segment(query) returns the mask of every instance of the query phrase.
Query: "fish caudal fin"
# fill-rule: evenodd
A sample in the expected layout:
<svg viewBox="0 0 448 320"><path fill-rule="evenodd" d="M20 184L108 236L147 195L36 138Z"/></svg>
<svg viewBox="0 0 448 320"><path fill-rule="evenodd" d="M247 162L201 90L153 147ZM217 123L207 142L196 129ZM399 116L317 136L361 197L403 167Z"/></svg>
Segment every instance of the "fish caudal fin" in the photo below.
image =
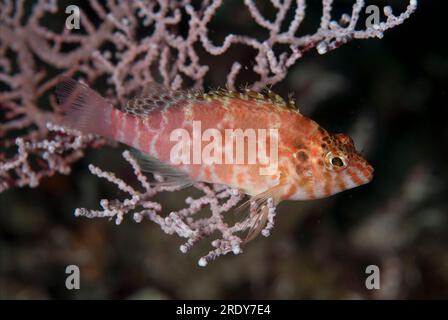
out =
<svg viewBox="0 0 448 320"><path fill-rule="evenodd" d="M106 137L112 137L113 132L110 123L110 117L113 107L107 100L90 88L85 85L70 78L62 77L56 88L56 93L59 104L64 113L62 124L85 133L90 133L100 135Z"/></svg>

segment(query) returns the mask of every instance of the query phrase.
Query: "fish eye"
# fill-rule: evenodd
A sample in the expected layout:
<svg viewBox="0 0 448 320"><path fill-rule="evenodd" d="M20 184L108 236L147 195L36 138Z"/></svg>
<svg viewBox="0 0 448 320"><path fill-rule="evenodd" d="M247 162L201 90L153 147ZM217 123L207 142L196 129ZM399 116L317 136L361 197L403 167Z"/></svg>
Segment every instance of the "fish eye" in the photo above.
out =
<svg viewBox="0 0 448 320"><path fill-rule="evenodd" d="M344 165L344 164L343 160L339 157L336 156L331 159L331 164L334 166L339 167L343 167Z"/></svg>
<svg viewBox="0 0 448 320"><path fill-rule="evenodd" d="M344 169L347 165L345 159L342 155L334 155L333 153L329 152L326 156L326 158L328 165L329 168L335 170L339 170Z"/></svg>

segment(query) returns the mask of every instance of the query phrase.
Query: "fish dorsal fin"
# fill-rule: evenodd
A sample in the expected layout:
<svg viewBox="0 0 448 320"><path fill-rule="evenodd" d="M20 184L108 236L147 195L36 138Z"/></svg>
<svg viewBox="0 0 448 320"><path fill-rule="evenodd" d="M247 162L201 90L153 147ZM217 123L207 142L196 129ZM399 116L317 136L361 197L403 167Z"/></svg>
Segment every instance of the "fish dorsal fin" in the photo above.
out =
<svg viewBox="0 0 448 320"><path fill-rule="evenodd" d="M151 112L162 110L179 103L183 101L194 102L209 102L216 99L225 98L231 98L259 102L270 102L275 108L290 110L300 113L293 97L290 94L287 102L279 95L268 88L263 89L259 92L250 89L244 88L238 91L234 91L225 89L218 89L205 92L201 90L173 90L156 82L152 82L144 88L138 96L132 99L128 100L121 110L127 113L132 114L141 118L147 118Z"/></svg>
<svg viewBox="0 0 448 320"><path fill-rule="evenodd" d="M270 89L268 88L261 90L265 100L268 101L278 108L283 109L295 111L295 112L300 113L299 109L293 96L293 94L289 94L288 96L288 100L286 101L279 95L274 92Z"/></svg>
<svg viewBox="0 0 448 320"><path fill-rule="evenodd" d="M189 175L184 172L169 165L155 158L136 149L132 149L131 152L133 156L139 165L142 172L147 172L159 174L161 176L166 180L162 181L158 181L150 184L161 186L183 188L188 187L194 184L194 182Z"/></svg>
<svg viewBox="0 0 448 320"><path fill-rule="evenodd" d="M214 90L202 95L206 98L216 98L223 97L240 99L241 100L252 101L260 103L266 102L270 103L276 107L282 109L291 110L300 113L295 100L292 94L288 95L288 100L286 101L279 95L274 92L269 88L265 88L259 92L252 90L248 88L240 88L239 91L235 91L223 89Z"/></svg>
<svg viewBox="0 0 448 320"><path fill-rule="evenodd" d="M145 118L149 116L149 114L155 111L160 111L178 103L192 98L190 93L188 91L180 90L173 90L163 85L153 82L148 85L134 98L128 100L121 110L127 113L132 114L141 118Z"/></svg>

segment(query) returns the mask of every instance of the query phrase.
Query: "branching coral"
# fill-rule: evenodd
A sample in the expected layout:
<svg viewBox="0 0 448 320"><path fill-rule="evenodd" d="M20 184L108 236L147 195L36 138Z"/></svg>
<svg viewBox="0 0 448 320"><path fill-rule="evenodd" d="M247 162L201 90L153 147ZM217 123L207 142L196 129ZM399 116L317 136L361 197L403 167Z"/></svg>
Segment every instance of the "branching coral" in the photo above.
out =
<svg viewBox="0 0 448 320"><path fill-rule="evenodd" d="M83 157L85 148L99 146L106 142L102 139L93 135L83 135L79 132L48 123L47 128L49 131L48 138L35 141L31 139L25 139L21 137L16 137L17 152L14 157L5 162L0 163L0 192L6 190L9 186L13 184L19 187L26 186L35 187L38 185L41 178L52 175L56 173L69 174L71 170L70 164Z"/></svg>
<svg viewBox="0 0 448 320"><path fill-rule="evenodd" d="M237 254L241 253L243 241L236 233L240 233L249 229L256 221L255 214L249 216L245 219L230 226L225 221L223 214L236 206L244 196L236 190L220 185L209 185L202 183L197 183L193 186L202 192L203 196L195 199L188 197L185 201L187 207L178 211L173 211L164 217L159 214L163 211L159 203L151 201L152 197L161 192L170 192L177 191L176 187L157 185L152 188L147 178L141 171L136 161L129 152L125 151L122 156L130 163L143 191L138 191L111 172L106 172L92 165L88 167L93 174L114 184L122 191L131 196L124 200L116 200L110 201L105 199L101 200L101 206L103 210L76 209L75 216L85 216L91 218L101 217L114 218L117 224L121 223L125 214L132 214L135 222L141 222L144 217L158 224L165 233L174 234L187 239L187 242L180 246L180 251L185 253L196 243L202 239L210 237L217 230L223 238L212 241L213 250L199 260L199 266L206 266L210 260L230 252ZM269 236L270 230L274 227L275 207L271 199L268 203L268 224L262 231L263 236ZM207 218L194 218L206 206L210 208L211 216ZM155 175L156 181L162 181L163 177ZM256 208L252 206L254 214Z"/></svg>
<svg viewBox="0 0 448 320"><path fill-rule="evenodd" d="M410 0L404 12L396 16L389 7L383 8L387 21L361 27L360 14L365 6L364 0L355 0L351 13L332 19L333 0L322 0L322 14L319 26L314 34L298 36L297 32L305 17L306 0L270 0L275 12L273 20L267 19L254 1L245 0L244 5L253 21L260 29L268 31L268 36L263 39L250 35L228 34L219 45L211 37L211 23L225 5L223 0L203 0L198 5L189 0L127 1L108 0L104 4L94 0L80 7L80 30L65 28L66 10L53 0L41 0L29 5L24 1L1 1L0 6L0 146L0 192L12 187L37 186L41 178L58 173L69 174L71 164L82 157L84 148L96 147L105 143L100 137L84 136L57 126L60 112L52 92L60 75L77 76L93 87L106 80L106 95L117 107L137 92L142 92L150 82L160 81L174 89L183 86L202 87L205 77L214 67L205 63L204 55L221 56L237 44L255 49L254 65L250 66L257 78L248 86L256 90L283 80L288 71L304 53L314 48L321 54L337 48L353 39L381 38L384 31L402 23L416 10L417 0ZM193 244L217 230L221 232L223 239L211 243L217 248L201 260L202 265L219 255L229 252L239 253L242 240L234 233L245 230L247 222L228 227L223 221L222 214L234 206L243 197L221 186L195 185L205 194L200 199L186 199L187 208L170 214L165 218L159 215L163 208L149 198L157 192L176 190L151 188L130 155L125 152L124 157L131 163L144 191L138 192L110 173L106 173L93 166L89 167L93 173L114 183L131 197L123 201L102 201L103 211L76 210L77 215L114 217L119 223L124 214L142 208L133 215L139 222L145 215L160 225L165 232L177 234L188 239L181 251L187 251ZM240 61L233 61L225 81L229 88L234 88L243 65ZM211 218L194 220L193 216L204 206L209 206L212 212ZM273 225L274 211L271 207L268 226L263 232L266 236ZM58 26L47 25L49 20L60 22ZM273 50L278 44L285 50Z"/></svg>

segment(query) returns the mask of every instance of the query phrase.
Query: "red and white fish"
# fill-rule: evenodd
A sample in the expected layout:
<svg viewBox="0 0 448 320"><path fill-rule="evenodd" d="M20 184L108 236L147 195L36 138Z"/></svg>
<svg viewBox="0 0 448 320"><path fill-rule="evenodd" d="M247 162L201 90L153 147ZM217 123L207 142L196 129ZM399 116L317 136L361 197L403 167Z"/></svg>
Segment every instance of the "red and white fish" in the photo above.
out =
<svg viewBox="0 0 448 320"><path fill-rule="evenodd" d="M157 172L183 187L198 181L222 184L238 189L251 196L251 200L261 204L269 198L273 199L275 203L285 200L307 200L327 197L334 194L370 182L373 176L373 168L356 150L351 138L343 134L331 134L312 120L300 114L293 102L285 102L278 96L269 91L265 94L250 91L236 92L222 90L206 93L175 91L156 85L150 87L144 96L129 100L124 106L115 107L104 98L85 85L64 77L59 84L56 92L62 108L65 112L64 124L85 133L93 133L121 142L141 151L146 160L142 162L143 170ZM276 131L277 144L272 144L273 135L266 137L265 154L277 157L275 169L268 174L261 174L260 169L266 167L266 163L216 162L197 161L183 162L173 158L173 149L180 141L173 141L173 132L180 129L194 137L194 123L199 123L203 133L210 129L225 136L226 130L247 129ZM194 141L185 143L181 147L194 157ZM200 150L206 147L212 139L199 138ZM228 151L224 145L220 151L215 143L214 150L224 157ZM232 148L230 158L238 156Z"/></svg>

